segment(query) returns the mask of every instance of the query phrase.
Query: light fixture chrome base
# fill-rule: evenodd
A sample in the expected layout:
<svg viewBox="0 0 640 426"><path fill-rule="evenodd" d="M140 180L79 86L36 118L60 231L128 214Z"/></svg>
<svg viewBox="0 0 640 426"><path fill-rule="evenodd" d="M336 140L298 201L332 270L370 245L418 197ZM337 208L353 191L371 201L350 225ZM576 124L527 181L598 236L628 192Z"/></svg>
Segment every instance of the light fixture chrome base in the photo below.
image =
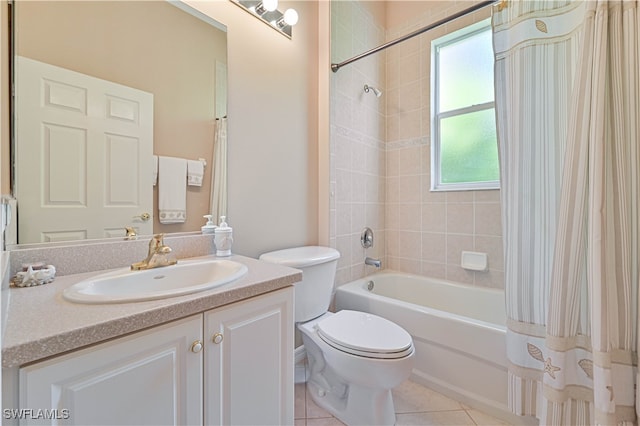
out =
<svg viewBox="0 0 640 426"><path fill-rule="evenodd" d="M285 23L284 20L284 14L278 10L272 11L267 11L260 7L262 4L262 0L229 0L234 3L275 30L291 39L292 35L292 26ZM260 9L257 12L256 9Z"/></svg>

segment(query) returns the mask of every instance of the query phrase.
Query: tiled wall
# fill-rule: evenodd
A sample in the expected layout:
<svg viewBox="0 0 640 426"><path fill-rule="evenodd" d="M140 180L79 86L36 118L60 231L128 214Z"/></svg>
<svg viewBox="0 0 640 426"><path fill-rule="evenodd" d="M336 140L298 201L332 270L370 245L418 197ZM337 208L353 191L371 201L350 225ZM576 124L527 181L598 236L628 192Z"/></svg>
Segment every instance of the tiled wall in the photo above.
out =
<svg viewBox="0 0 640 426"><path fill-rule="evenodd" d="M339 285L373 272L373 268L362 264L366 255L380 258L385 268L490 287L503 287L503 264L499 191L430 192L430 44L432 39L489 16L489 10L485 9L344 67L332 76L331 115L331 244L342 253L337 279ZM472 2L425 2L432 6L424 14L396 27L383 30L367 12L366 2L348 1L333 1L332 6L332 61L338 62L408 33L469 6ZM459 267L462 250L486 252L489 257L489 272L470 272ZM377 244L366 252L360 245L360 232L365 225L374 229ZM364 83L378 85L384 92L381 98L362 92Z"/></svg>
<svg viewBox="0 0 640 426"><path fill-rule="evenodd" d="M387 49L386 63L387 71L387 127L386 150L387 161L386 190L386 212L387 266L393 269L461 282L493 287L503 287L503 265L499 191L430 192L431 167L430 90L431 40L489 16L489 9L464 17L444 26ZM387 39L392 40L469 6L472 2L433 2L430 10L399 27L387 29ZM488 252L489 272L471 272L461 268L460 259L462 250Z"/></svg>
<svg viewBox="0 0 640 426"><path fill-rule="evenodd" d="M339 250L341 254L337 274L337 285L342 284L374 271L373 267L364 265L364 258L368 256L381 259L385 264L385 209L385 97L378 98L372 93L364 93L364 84L384 89L384 52L342 68L331 76L331 91L330 224L331 245ZM331 3L332 15L332 62L339 62L376 46L384 42L384 29L376 23L372 14L368 12L366 2L344 1L335 1ZM365 226L374 230L374 246L366 250L360 245L360 235Z"/></svg>

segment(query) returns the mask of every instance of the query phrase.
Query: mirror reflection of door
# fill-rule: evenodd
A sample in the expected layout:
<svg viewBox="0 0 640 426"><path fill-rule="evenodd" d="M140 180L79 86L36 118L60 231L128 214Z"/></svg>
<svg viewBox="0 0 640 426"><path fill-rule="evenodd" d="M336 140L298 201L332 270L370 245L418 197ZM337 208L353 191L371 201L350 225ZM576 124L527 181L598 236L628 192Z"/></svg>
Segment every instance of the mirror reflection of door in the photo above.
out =
<svg viewBox="0 0 640 426"><path fill-rule="evenodd" d="M20 139L15 157L20 166L16 171L16 194L18 201L18 236L21 243L47 242L123 236L125 227L133 227L140 234L152 234L153 220L144 220L145 213L152 214L153 204L152 196L153 112L153 95L142 91L19 56L16 66L20 68L20 75L16 82L17 135Z"/></svg>

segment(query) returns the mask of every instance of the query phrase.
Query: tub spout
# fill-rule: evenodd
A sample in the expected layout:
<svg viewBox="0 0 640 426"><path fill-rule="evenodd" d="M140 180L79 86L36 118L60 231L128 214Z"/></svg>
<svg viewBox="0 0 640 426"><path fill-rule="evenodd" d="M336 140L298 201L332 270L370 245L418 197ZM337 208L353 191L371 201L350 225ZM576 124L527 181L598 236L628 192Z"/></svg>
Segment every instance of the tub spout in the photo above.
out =
<svg viewBox="0 0 640 426"><path fill-rule="evenodd" d="M381 268L381 262L379 259L375 259L368 257L366 257L365 260L365 264L367 265L374 266L377 268Z"/></svg>

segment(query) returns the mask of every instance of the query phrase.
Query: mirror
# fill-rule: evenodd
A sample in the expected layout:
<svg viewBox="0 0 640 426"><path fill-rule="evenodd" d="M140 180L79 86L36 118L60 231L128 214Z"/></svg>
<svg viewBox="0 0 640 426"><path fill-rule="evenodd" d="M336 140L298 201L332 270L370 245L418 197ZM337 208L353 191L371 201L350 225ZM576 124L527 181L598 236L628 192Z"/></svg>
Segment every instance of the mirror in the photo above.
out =
<svg viewBox="0 0 640 426"><path fill-rule="evenodd" d="M212 186L213 146L217 124L226 120L226 27L181 2L149 1L80 1L36 1L14 2L13 49L13 78L16 90L12 147L13 174L12 191L17 200L17 233L17 241L6 240L10 245L126 236L125 227L134 227L139 235L199 231L204 222L203 215L210 213L212 194L221 190ZM186 186L186 219L183 223L161 224L158 213L159 195L159 185L151 185L155 175L153 155L191 160L203 159L204 168L201 186ZM94 103L90 97L94 84L104 85L97 106L115 122L115 126L103 128L91 116ZM115 217L117 207L132 206L135 211L108 225L104 224ZM71 224L49 233L44 220ZM143 129L144 135L128 134L124 129L132 123ZM44 104L58 108L52 113L30 112ZM94 223L100 230L98 234L84 231L84 221ZM78 123L77 116L88 116L90 128ZM56 121L63 112L69 117L67 122ZM64 79L52 78L62 72ZM31 93L33 86L41 92Z"/></svg>

